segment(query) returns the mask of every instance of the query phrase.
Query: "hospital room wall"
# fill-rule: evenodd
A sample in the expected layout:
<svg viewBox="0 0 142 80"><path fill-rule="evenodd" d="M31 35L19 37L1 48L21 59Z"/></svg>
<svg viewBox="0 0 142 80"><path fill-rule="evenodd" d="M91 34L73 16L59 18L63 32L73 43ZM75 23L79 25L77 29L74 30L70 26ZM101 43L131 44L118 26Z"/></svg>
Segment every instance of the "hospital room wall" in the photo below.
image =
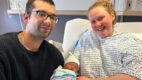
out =
<svg viewBox="0 0 142 80"><path fill-rule="evenodd" d="M25 28L25 24L22 19L21 20L20 22L20 18L21 18L22 18L23 15L22 14L18 15L20 14L11 15L13 14L7 14L8 5L7 0L0 0L0 35L8 32L12 32L21 31L22 29L21 23L23 24L23 28ZM57 23L55 28L53 32L51 34L47 39L48 40L52 40L57 41L62 43L63 41L63 37L65 25L66 21L76 18L82 18L86 19L88 18L84 15L57 15L60 19L58 23ZM142 22L142 16L124 16L123 19L124 22ZM120 20L120 15L118 21L119 22ZM19 19L19 15L20 17Z"/></svg>

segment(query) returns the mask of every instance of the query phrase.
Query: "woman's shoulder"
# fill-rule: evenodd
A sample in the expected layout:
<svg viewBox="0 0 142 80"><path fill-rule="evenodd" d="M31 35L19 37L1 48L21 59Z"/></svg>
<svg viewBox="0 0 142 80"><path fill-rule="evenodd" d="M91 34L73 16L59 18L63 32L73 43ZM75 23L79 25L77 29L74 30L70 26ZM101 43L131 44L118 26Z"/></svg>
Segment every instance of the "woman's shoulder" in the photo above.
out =
<svg viewBox="0 0 142 80"><path fill-rule="evenodd" d="M81 36L77 42L77 45L79 43L81 45L88 45L93 44L94 40L98 39L97 38L97 37L94 31L92 30L88 30L84 32Z"/></svg>
<svg viewBox="0 0 142 80"><path fill-rule="evenodd" d="M142 43L142 33L118 33L113 36L112 37L113 40L116 40L121 42L122 43L128 42L133 43L137 43L138 42Z"/></svg>
<svg viewBox="0 0 142 80"><path fill-rule="evenodd" d="M93 30L87 30L83 32L80 38L83 39L88 39L92 37L95 37L96 36Z"/></svg>
<svg viewBox="0 0 142 80"><path fill-rule="evenodd" d="M128 33L124 32L126 33L118 33L113 36L115 36L127 38L135 38L142 39L142 33Z"/></svg>

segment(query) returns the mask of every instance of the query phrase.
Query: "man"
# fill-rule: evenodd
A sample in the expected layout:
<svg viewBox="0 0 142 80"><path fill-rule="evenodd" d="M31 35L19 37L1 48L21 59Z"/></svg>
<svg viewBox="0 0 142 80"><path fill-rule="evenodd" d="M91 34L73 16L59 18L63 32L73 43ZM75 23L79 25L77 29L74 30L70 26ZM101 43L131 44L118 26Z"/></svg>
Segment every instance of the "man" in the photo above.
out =
<svg viewBox="0 0 142 80"><path fill-rule="evenodd" d="M63 58L60 52L54 46L50 44L46 41L44 39L48 37L51 32L54 28L55 24L58 20L58 18L56 16L56 12L54 2L51 0L28 0L26 7L26 11L24 14L23 18L25 23L26 23L26 27L24 31L22 32L18 32L8 33L0 36L0 80L49 80L55 69L60 65L62 65L63 67L64 62Z"/></svg>

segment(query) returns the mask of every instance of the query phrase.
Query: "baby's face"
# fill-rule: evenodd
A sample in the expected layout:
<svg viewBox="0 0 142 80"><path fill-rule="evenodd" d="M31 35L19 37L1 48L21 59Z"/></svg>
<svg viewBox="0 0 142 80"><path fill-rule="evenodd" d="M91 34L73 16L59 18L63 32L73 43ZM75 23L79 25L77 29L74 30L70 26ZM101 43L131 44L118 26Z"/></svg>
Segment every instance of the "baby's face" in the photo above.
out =
<svg viewBox="0 0 142 80"><path fill-rule="evenodd" d="M73 71L76 72L77 72L78 68L78 64L74 62L68 62L70 63L66 63L64 66L64 69L68 69Z"/></svg>

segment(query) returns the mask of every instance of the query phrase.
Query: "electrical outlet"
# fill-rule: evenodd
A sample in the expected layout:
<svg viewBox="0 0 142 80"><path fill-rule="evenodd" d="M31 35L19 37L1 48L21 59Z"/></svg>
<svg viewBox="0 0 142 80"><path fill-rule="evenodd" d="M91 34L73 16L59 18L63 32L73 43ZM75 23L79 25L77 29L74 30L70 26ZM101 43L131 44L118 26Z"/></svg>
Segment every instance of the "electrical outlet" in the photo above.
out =
<svg viewBox="0 0 142 80"><path fill-rule="evenodd" d="M130 10L132 7L132 0L127 0L127 9L125 10Z"/></svg>
<svg viewBox="0 0 142 80"><path fill-rule="evenodd" d="M128 10L131 11L142 11L142 0L128 0Z"/></svg>

